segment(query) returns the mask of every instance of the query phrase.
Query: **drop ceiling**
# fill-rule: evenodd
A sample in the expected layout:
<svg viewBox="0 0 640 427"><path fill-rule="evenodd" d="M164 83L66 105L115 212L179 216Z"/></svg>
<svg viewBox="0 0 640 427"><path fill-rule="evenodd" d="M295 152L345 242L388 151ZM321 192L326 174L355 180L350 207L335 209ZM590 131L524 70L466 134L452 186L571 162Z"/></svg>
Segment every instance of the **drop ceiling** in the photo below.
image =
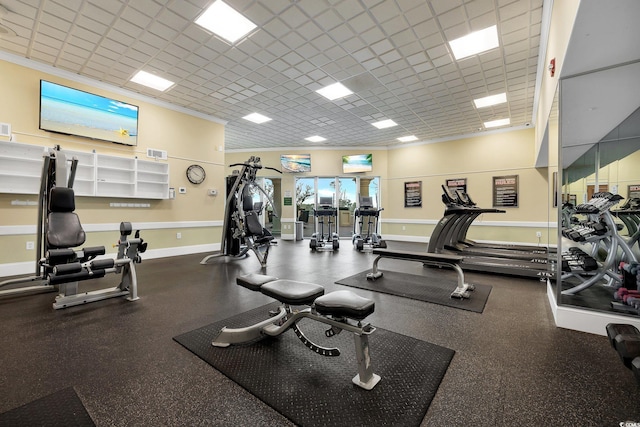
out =
<svg viewBox="0 0 640 427"><path fill-rule="evenodd" d="M193 22L213 2L209 0L0 0L7 11L0 24L17 34L13 37L0 37L0 50L224 121L226 150L263 150L280 147L390 147L403 144L396 138L413 134L421 141L439 140L486 131L482 123L509 117L512 127L522 127L532 123L544 0L230 0L226 2L259 26L242 42L230 46ZM447 41L497 24L500 46L488 52L455 61ZM128 81L140 69L177 82L172 88L162 93ZM333 82L341 82L355 93L331 102L314 91ZM473 99L506 92L508 103L476 110ZM257 125L241 118L257 111L273 120ZM371 123L392 118L399 126L378 131ZM327 140L314 144L304 139L318 134Z"/></svg>

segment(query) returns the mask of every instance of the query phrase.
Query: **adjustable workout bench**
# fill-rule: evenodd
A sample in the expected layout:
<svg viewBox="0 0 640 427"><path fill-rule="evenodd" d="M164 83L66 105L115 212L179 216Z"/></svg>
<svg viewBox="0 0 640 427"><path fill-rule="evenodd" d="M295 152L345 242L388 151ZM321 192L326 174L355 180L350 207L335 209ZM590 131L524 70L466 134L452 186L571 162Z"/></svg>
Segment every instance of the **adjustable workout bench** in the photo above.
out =
<svg viewBox="0 0 640 427"><path fill-rule="evenodd" d="M358 367L358 373L352 380L354 384L367 390L372 390L380 380L380 376L374 373L370 358L368 336L376 330L368 323L363 325L361 321L374 312L375 305L373 301L346 290L332 292L325 295L323 286L311 283L281 279L271 276L256 274L249 274L237 278L236 283L253 291L258 291L279 301L281 305L272 317L248 327L231 329L224 327L214 339L212 345L218 347L226 347L232 344L247 343L265 336L278 336L291 328L305 346L321 356L339 356L341 351L337 348L326 348L312 342L302 333L297 324L302 318L308 318L331 326L325 332L326 337L331 337L345 330L353 333ZM300 310L293 310L291 306L309 306Z"/></svg>
<svg viewBox="0 0 640 427"><path fill-rule="evenodd" d="M475 285L464 283L464 274L459 264L464 258L460 256L413 251L382 249L374 249L372 254L377 255L373 263L372 271L366 275L368 280L374 280L384 275L378 269L378 263L381 258L388 258L409 261L417 261L427 265L444 266L449 267L455 270L458 276L458 284L455 290L451 293L450 297L458 299L466 299L470 297L470 291L474 291Z"/></svg>

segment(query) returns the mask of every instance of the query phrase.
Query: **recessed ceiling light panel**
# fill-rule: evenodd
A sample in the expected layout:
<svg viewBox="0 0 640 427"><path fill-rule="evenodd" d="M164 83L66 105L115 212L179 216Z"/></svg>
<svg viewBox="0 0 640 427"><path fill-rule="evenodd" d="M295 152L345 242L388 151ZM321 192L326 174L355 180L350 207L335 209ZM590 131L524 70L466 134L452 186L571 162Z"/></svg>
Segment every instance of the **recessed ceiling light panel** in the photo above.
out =
<svg viewBox="0 0 640 427"><path fill-rule="evenodd" d="M317 136L312 136L304 139L310 142L319 142L326 141L326 138L319 136L315 135Z"/></svg>
<svg viewBox="0 0 640 427"><path fill-rule="evenodd" d="M383 129L395 126L397 126L397 123L390 119L386 119L386 120L379 121L374 123L372 123L372 125L379 129Z"/></svg>
<svg viewBox="0 0 640 427"><path fill-rule="evenodd" d="M510 124L510 120L511 119L507 118L505 119L501 119L492 121L484 122L484 127L486 128L490 128L503 126L508 125Z"/></svg>
<svg viewBox="0 0 640 427"><path fill-rule="evenodd" d="M476 108L482 108L500 104L507 101L506 97L506 93L500 93L502 94L493 95L481 98L475 99L474 102Z"/></svg>
<svg viewBox="0 0 640 427"><path fill-rule="evenodd" d="M403 142L410 142L418 140L418 139L415 135L411 135L409 136L405 136L397 138L398 141Z"/></svg>
<svg viewBox="0 0 640 427"><path fill-rule="evenodd" d="M201 26L226 40L231 43L234 43L247 35L258 26L221 0L217 0L203 13L196 19L195 23Z"/></svg>
<svg viewBox="0 0 640 427"><path fill-rule="evenodd" d="M353 92L343 85L338 82L325 87L316 91L316 92L330 100L333 100L347 96L353 93Z"/></svg>
<svg viewBox="0 0 640 427"><path fill-rule="evenodd" d="M259 124L267 122L273 119L270 118L265 116L258 113L252 113L248 115L241 118Z"/></svg>
<svg viewBox="0 0 640 427"><path fill-rule="evenodd" d="M451 41L449 43L455 59L458 60L473 55L481 53L499 46L497 27L496 25L474 32L467 35Z"/></svg>
<svg viewBox="0 0 640 427"><path fill-rule="evenodd" d="M161 91L165 91L176 83L173 82L158 76L141 70L132 77L130 81Z"/></svg>

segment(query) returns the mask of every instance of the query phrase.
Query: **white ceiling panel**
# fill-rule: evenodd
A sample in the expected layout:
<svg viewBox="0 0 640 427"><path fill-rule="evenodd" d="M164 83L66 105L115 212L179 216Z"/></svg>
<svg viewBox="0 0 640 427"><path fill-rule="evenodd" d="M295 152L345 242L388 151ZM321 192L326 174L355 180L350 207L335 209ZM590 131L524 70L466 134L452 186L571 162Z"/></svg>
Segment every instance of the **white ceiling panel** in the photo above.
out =
<svg viewBox="0 0 640 427"><path fill-rule="evenodd" d="M246 39L232 46L192 22L213 0L0 0L9 11L2 23L17 33L16 37L0 39L0 49L15 54L184 107L226 121L225 140L226 149L262 149L274 147L391 146L398 144L397 137L413 133L421 140L455 137L482 129L482 121L509 117L513 127L530 121L533 108L543 0L268 0L227 0L228 4L251 19L259 27ZM495 50L454 62L447 41L496 23L502 45ZM173 88L162 94L127 81L138 69L156 73L177 82ZM350 83L355 94L342 100L328 101L314 91L337 81ZM506 90L508 102L503 106L477 111L471 100ZM242 119L244 115L257 111L274 119L259 126ZM379 131L369 123L391 117L399 126ZM328 140L315 144L303 139L318 133Z"/></svg>

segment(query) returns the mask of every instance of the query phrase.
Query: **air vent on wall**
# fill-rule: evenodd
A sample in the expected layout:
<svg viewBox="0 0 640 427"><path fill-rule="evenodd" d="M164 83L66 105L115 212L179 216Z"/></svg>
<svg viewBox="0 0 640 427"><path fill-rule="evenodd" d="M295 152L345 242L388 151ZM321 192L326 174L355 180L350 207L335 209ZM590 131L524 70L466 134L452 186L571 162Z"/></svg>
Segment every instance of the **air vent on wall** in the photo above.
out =
<svg viewBox="0 0 640 427"><path fill-rule="evenodd" d="M147 157L149 157L163 160L167 160L167 151L163 150L159 150L150 148L147 148Z"/></svg>
<svg viewBox="0 0 640 427"><path fill-rule="evenodd" d="M11 125L8 123L0 123L0 136L9 137L11 136Z"/></svg>

